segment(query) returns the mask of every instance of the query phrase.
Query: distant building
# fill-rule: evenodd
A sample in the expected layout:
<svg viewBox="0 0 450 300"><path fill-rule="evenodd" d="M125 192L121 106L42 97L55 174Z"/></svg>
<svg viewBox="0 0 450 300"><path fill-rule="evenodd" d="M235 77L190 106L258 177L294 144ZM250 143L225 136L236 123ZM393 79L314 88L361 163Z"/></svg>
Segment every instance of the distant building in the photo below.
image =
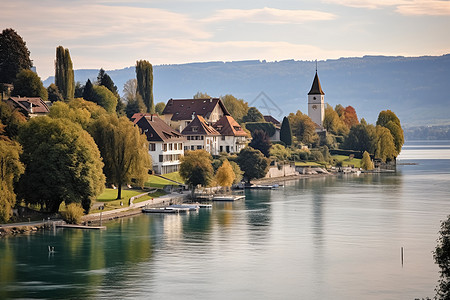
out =
<svg viewBox="0 0 450 300"><path fill-rule="evenodd" d="M325 131L323 125L325 114L324 92L322 90L318 75L316 71L312 86L308 94L308 115L311 119L316 125L316 131L320 132Z"/></svg>
<svg viewBox="0 0 450 300"><path fill-rule="evenodd" d="M233 117L228 115L223 115L213 126L220 134L218 141L219 152L236 153L240 152L247 144L248 135L236 121Z"/></svg>
<svg viewBox="0 0 450 300"><path fill-rule="evenodd" d="M183 135L169 126L156 114L143 114L139 113L132 116L132 121L146 134L149 145L149 155L151 156L153 164L153 170L159 174L164 174L179 171L180 159L184 152L184 146L186 139Z"/></svg>
<svg viewBox="0 0 450 300"><path fill-rule="evenodd" d="M280 137L281 123L276 119L272 116L268 115L264 116L263 115L265 122L272 123L275 127L275 133L271 136L269 137L270 141L278 142L280 141Z"/></svg>
<svg viewBox="0 0 450 300"><path fill-rule="evenodd" d="M3 100L13 108L18 110L27 117L31 118L33 117L47 115L49 112L49 108L51 105L51 103L43 101L40 97L23 97L17 96L19 97L10 97L6 100Z"/></svg>
<svg viewBox="0 0 450 300"><path fill-rule="evenodd" d="M185 127L182 133L187 139L184 150L199 150L203 149L213 155L218 155L218 141L220 137L220 133L207 123L203 117L197 114L194 119Z"/></svg>
<svg viewBox="0 0 450 300"><path fill-rule="evenodd" d="M170 99L163 110L161 118L173 128L181 132L185 129L188 124L197 116L201 116L210 125L218 121L223 115L230 115L223 103L219 98L210 98L206 99Z"/></svg>

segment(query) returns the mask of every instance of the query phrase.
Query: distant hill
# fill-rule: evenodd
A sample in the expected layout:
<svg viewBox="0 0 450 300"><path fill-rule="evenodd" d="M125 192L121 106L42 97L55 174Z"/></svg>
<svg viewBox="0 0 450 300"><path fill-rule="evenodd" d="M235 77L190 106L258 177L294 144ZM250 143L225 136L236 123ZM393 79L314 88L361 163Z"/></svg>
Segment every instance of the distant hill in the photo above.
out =
<svg viewBox="0 0 450 300"><path fill-rule="evenodd" d="M440 56L406 57L365 56L358 58L343 58L318 62L318 72L322 87L325 93L325 101L333 106L337 104L350 105L355 108L359 117L364 117L370 123L374 123L380 110L390 109L398 115L404 125L439 125L450 124L450 54ZM198 91L205 92L214 97L230 94L243 99L261 110L263 114L271 113L278 119L299 109L307 114L307 94L311 86L315 70L315 62L287 60L277 62L255 61L217 62L194 63L174 65L154 65L154 94L156 102L166 102L171 98L190 98ZM107 71L121 92L126 80L136 77L134 66L124 69ZM93 79L97 78L98 70L75 70L75 80L85 83L88 78ZM54 81L51 76L43 83L47 86ZM267 107L273 109L268 112Z"/></svg>

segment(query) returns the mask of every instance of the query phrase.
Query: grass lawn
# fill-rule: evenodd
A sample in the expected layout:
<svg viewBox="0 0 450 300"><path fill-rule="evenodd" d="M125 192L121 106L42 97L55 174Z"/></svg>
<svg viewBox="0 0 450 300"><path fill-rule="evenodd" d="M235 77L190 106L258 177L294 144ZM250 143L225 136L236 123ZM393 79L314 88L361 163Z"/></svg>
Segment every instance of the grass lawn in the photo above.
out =
<svg viewBox="0 0 450 300"><path fill-rule="evenodd" d="M167 180L155 175L150 175L149 178L145 184L145 187L149 187L162 188L167 185L176 185L174 182ZM164 174L163 176L172 180L183 183L184 182L178 172L174 172L172 173Z"/></svg>
<svg viewBox="0 0 450 300"><path fill-rule="evenodd" d="M295 166L318 166L318 167L322 166L322 165L316 162L300 162L296 161L295 164Z"/></svg>
<svg viewBox="0 0 450 300"><path fill-rule="evenodd" d="M345 166L354 165L354 167L358 168L360 167L361 159L358 159L354 158L350 160L348 156L340 155L332 155L334 156L330 156L337 161L342 161L344 167Z"/></svg>
<svg viewBox="0 0 450 300"><path fill-rule="evenodd" d="M117 195L117 189L106 188L104 192L97 198L97 202L105 203L105 210L111 210L128 206L128 202L131 197L139 195L148 192L148 190L138 190L122 189L122 199L116 201ZM153 193L141 197L135 200L134 203L138 203L141 202L165 195L167 194L164 191L158 190ZM120 205L121 201L123 204L123 206ZM95 210L91 212L96 212Z"/></svg>

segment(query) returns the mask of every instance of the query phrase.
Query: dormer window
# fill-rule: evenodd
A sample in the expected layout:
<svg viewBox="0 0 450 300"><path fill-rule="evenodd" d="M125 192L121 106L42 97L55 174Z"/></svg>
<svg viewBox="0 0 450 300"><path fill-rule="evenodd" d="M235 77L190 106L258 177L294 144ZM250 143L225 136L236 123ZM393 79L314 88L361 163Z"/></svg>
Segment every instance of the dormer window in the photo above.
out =
<svg viewBox="0 0 450 300"><path fill-rule="evenodd" d="M192 126L192 130L193 132L197 132L198 130L198 126Z"/></svg>

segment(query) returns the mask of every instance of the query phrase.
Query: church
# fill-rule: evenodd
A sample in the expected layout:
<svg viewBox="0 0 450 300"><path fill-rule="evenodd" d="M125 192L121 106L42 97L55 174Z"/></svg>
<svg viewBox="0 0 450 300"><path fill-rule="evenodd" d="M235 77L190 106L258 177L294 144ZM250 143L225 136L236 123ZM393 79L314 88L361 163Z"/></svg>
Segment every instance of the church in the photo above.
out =
<svg viewBox="0 0 450 300"><path fill-rule="evenodd" d="M308 115L312 121L316 124L316 132L324 132L326 131L323 126L324 119L325 115L325 107L324 96L325 94L322 89L321 86L318 75L317 70L316 71L312 86L308 94Z"/></svg>

